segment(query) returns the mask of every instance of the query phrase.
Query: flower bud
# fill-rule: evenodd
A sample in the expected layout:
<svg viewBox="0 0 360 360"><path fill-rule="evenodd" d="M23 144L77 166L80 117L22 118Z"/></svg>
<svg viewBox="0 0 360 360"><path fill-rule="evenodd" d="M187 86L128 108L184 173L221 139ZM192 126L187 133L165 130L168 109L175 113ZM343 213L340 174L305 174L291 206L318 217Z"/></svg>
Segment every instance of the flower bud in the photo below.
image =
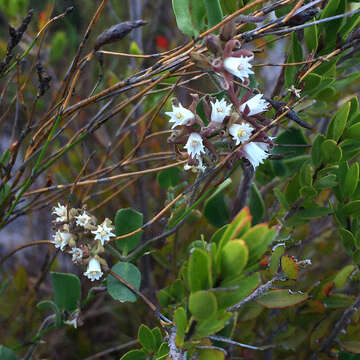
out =
<svg viewBox="0 0 360 360"><path fill-rule="evenodd" d="M220 35L220 39L224 41L227 41L233 38L236 33L236 25L234 20L233 20L226 23L222 26L220 28L220 32L219 30Z"/></svg>
<svg viewBox="0 0 360 360"><path fill-rule="evenodd" d="M222 48L221 43L219 37L212 34L209 35L205 37L205 44L209 50L210 51L216 56L220 56L222 52Z"/></svg>

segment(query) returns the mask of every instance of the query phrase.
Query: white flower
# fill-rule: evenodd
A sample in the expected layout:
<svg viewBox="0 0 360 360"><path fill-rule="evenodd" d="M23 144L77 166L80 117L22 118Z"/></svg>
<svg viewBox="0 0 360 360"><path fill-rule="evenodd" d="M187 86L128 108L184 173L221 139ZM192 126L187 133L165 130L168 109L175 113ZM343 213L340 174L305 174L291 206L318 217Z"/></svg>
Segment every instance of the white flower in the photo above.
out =
<svg viewBox="0 0 360 360"><path fill-rule="evenodd" d="M246 123L241 123L243 124L234 124L229 127L229 132L233 139L236 143L236 145L246 142L250 138L253 128L253 127Z"/></svg>
<svg viewBox="0 0 360 360"><path fill-rule="evenodd" d="M253 61L253 56L248 57L242 56L238 57L228 57L224 60L223 65L224 63L224 67L228 72L237 77L243 81L248 78L250 74L254 74L254 73L251 69L252 65L249 63L252 59Z"/></svg>
<svg viewBox="0 0 360 360"><path fill-rule="evenodd" d="M75 318L71 320L68 320L64 321L64 324L72 326L76 329L77 329L77 319Z"/></svg>
<svg viewBox="0 0 360 360"><path fill-rule="evenodd" d="M91 225L92 218L84 211L82 214L75 217L76 221L76 224L83 227L88 227L86 226Z"/></svg>
<svg viewBox="0 0 360 360"><path fill-rule="evenodd" d="M99 280L103 274L102 270L101 272L101 267L99 261L94 258L91 258L88 265L87 270L84 274L86 276L92 281Z"/></svg>
<svg viewBox="0 0 360 360"><path fill-rule="evenodd" d="M71 314L70 315L68 319L64 321L64 324L72 326L76 329L77 329L77 322L79 318L80 313L78 309Z"/></svg>
<svg viewBox="0 0 360 360"><path fill-rule="evenodd" d="M109 219L105 219L103 223L100 225L98 225L96 230L95 231L91 231L94 235L95 233L95 240L100 240L102 245L104 245L105 242L110 240L110 236L111 237L117 236L111 232L113 229L112 225L111 227L111 222Z"/></svg>
<svg viewBox="0 0 360 360"><path fill-rule="evenodd" d="M75 247L73 247L69 252L69 254L72 254L72 261L75 263L81 260L83 256L83 252L82 249Z"/></svg>
<svg viewBox="0 0 360 360"><path fill-rule="evenodd" d="M251 142L247 144L246 144L243 149L246 155L246 157L250 162L252 165L254 169L268 157L270 155L266 152L268 149L268 144L261 142Z"/></svg>
<svg viewBox="0 0 360 360"><path fill-rule="evenodd" d="M54 236L53 234L53 240L51 241L55 246L56 248L60 248L60 249L62 252L64 248L69 242L73 237L73 236L71 233L67 232L63 232L60 230L58 230Z"/></svg>
<svg viewBox="0 0 360 360"><path fill-rule="evenodd" d="M202 138L198 133L190 133L189 137L185 146L184 146L188 153L192 158L199 158L201 154L201 153L205 153L205 151Z"/></svg>
<svg viewBox="0 0 360 360"><path fill-rule="evenodd" d="M57 206L53 208L53 210L52 214L56 214L57 215L56 222L66 222L67 220L67 207L58 203L58 205Z"/></svg>
<svg viewBox="0 0 360 360"><path fill-rule="evenodd" d="M188 121L194 118L195 115L189 110L185 108L180 104L177 106L173 105L173 111L171 112L165 112L166 115L170 117L169 123L174 123L171 128L173 129L174 128L181 125L187 125Z"/></svg>
<svg viewBox="0 0 360 360"><path fill-rule="evenodd" d="M248 115L250 116L255 115L259 113L261 113L267 110L267 108L269 105L267 101L263 99L263 94L257 94L249 100L240 106L240 111L244 112L246 105L249 107L250 111Z"/></svg>
<svg viewBox="0 0 360 360"><path fill-rule="evenodd" d="M188 164L184 165L184 170L186 171L190 170L195 173L201 171L199 172L204 172L206 168L207 167L203 165L201 157L199 157L198 160L199 160L199 164L197 166L191 165Z"/></svg>
<svg viewBox="0 0 360 360"><path fill-rule="evenodd" d="M225 117L230 115L231 109L231 104L227 105L226 100L222 98L220 102L217 98L215 102L216 103L211 103L212 108L211 115L211 121L219 123L222 123Z"/></svg>
<svg viewBox="0 0 360 360"><path fill-rule="evenodd" d="M293 93L297 98L300 98L301 96L301 89L296 89L294 85L290 85L292 86L288 89L288 91Z"/></svg>

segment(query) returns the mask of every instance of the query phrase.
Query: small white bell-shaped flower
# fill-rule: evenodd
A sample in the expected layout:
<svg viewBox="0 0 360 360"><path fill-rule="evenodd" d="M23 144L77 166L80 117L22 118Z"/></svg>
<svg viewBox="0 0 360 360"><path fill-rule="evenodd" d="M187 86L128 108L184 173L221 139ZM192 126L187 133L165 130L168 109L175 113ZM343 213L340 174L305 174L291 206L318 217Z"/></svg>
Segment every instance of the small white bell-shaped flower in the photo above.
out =
<svg viewBox="0 0 360 360"><path fill-rule="evenodd" d="M83 213L75 217L76 221L76 224L85 228L89 225L91 225L92 219L85 211Z"/></svg>
<svg viewBox="0 0 360 360"><path fill-rule="evenodd" d="M94 235L95 233L95 240L100 240L102 245L104 245L105 242L110 240L110 236L111 237L117 236L115 234L111 232L113 229L113 227L110 219L105 219L103 223L97 226L97 229L93 231L91 231Z"/></svg>
<svg viewBox="0 0 360 360"><path fill-rule="evenodd" d="M56 207L53 208L52 214L54 214L57 216L55 220L57 222L66 222L67 220L67 207L58 203Z"/></svg>
<svg viewBox="0 0 360 360"><path fill-rule="evenodd" d="M101 269L101 266L99 262L96 258L91 258L88 264L88 266L86 272L84 272L84 275L88 277L91 281L99 280L102 277L103 273Z"/></svg>
<svg viewBox="0 0 360 360"><path fill-rule="evenodd" d="M240 111L244 112L246 105L248 106L250 111L249 110L248 116L250 116L258 114L263 112L266 111L269 104L266 100L263 99L263 94L258 94L253 97L240 106Z"/></svg>
<svg viewBox="0 0 360 360"><path fill-rule="evenodd" d="M246 158L249 160L252 165L254 169L261 163L270 155L267 153L269 145L265 143L261 142L250 142L244 146L243 150L246 154Z"/></svg>
<svg viewBox="0 0 360 360"><path fill-rule="evenodd" d="M189 121L193 119L195 115L188 109L184 108L180 102L178 106L173 105L173 107L172 112L165 112L166 115L170 117L169 123L174 123L171 128L173 129L174 128L181 125L187 125Z"/></svg>
<svg viewBox="0 0 360 360"><path fill-rule="evenodd" d="M193 158L199 158L201 155L201 153L205 153L205 151L202 138L198 133L191 133L184 148L187 149L188 154Z"/></svg>
<svg viewBox="0 0 360 360"><path fill-rule="evenodd" d="M51 241L55 246L56 248L60 248L61 251L63 251L66 245L68 245L73 236L71 233L58 230L54 236L53 234L53 240Z"/></svg>
<svg viewBox="0 0 360 360"><path fill-rule="evenodd" d="M253 56L242 56L238 57L226 57L223 63L224 67L228 72L237 77L242 81L243 81L248 78L250 74L254 74L255 73L251 70L252 66L250 63L251 60L253 60Z"/></svg>
<svg viewBox="0 0 360 360"><path fill-rule="evenodd" d="M81 248L73 247L69 252L72 256L72 260L75 264L76 263L82 260L83 256L83 252Z"/></svg>
<svg viewBox="0 0 360 360"><path fill-rule="evenodd" d="M217 98L214 104L212 101L211 104L212 109L211 114L211 121L219 123L222 123L225 117L230 115L231 109L231 104L228 105L225 100L226 99L221 99L221 101L220 102Z"/></svg>
<svg viewBox="0 0 360 360"><path fill-rule="evenodd" d="M250 137L253 130L253 127L246 123L242 123L240 124L234 124L229 127L229 132L235 142L235 145L239 145L241 143L248 141Z"/></svg>

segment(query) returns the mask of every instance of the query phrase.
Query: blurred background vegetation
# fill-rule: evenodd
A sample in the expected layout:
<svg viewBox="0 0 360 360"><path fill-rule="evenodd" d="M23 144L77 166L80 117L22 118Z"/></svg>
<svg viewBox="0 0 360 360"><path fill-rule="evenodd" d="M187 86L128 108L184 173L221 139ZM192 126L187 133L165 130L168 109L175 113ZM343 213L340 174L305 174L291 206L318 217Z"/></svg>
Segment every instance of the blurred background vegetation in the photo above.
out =
<svg viewBox="0 0 360 360"><path fill-rule="evenodd" d="M26 50L39 30L50 17L64 12L66 8L73 7L72 11L63 18L53 23L41 39L40 61L51 79L50 88L37 102L35 112L40 117L46 112L67 71L99 2L89 1L0 0L0 59L5 57L8 40L8 24L18 28L30 7L34 10L34 17L19 46L19 54ZM0 343L24 353L44 320L44 313L34 307L39 301L51 297L52 289L48 274L50 270L81 273L69 260L44 246L23 250L5 263L2 274L0 293ZM86 324L76 330L69 326L58 329L46 336L46 343L40 345L35 359L85 359L96 353L134 340L141 322L153 328L159 323L143 305L121 304L112 300L101 287L98 294L83 310L80 321ZM38 177L34 189L57 184L73 183L87 159L91 159L84 174L95 172L100 166L117 164L137 144L137 137L147 126L141 121L134 126L129 119L136 120L164 97L164 92L155 92L143 98L136 109L129 107L115 116L98 130L91 133L81 144L70 151L51 167L51 171ZM107 2L106 8L91 32L82 55L90 52L98 35L110 26L119 22L142 19L148 21L147 25L134 31L125 39L104 47L104 50L135 54L151 54L168 51L189 40L177 27L170 0L113 0ZM84 203L101 218L114 215L119 208L130 207L142 212L145 222L161 209L169 198L152 173L131 183L121 180L104 186L98 185L74 191L70 199L74 207ZM359 56L356 52L350 57L341 61L337 75L338 85L324 88L302 105L302 118L316 127L305 134L294 126L278 141L288 145L290 140L301 145L308 145L307 138L318 132L324 133L332 114L337 107L359 94L358 70ZM202 236L210 237L216 229L199 212L195 211L182 229L181 233L170 238L163 248L154 249L151 257L143 257L140 266L143 278L141 289L156 303L156 292L177 278L177 260L188 251L189 243ZM320 281L332 276L335 269L340 269L348 263L348 258L327 220L311 226L308 221L294 227L293 242L303 240L302 257L311 257L315 265L310 272L303 275L301 289L306 289L314 283L314 277ZM0 258L23 243L51 238L51 208L56 202L69 199L69 192L58 192L29 207L26 212L15 213L15 217L0 233ZM102 58L88 64L85 72L81 75L71 96L73 104L106 88L155 63L156 59L137 59L103 54ZM298 157L296 165L291 159L309 152L302 148L296 151L285 147L278 151L279 155L293 151L288 162L274 161L261 167L256 176L256 183L264 198L263 220L270 220L280 207L268 185L276 186L296 172L302 160ZM253 41L253 47L262 47L269 42L257 56L258 63L266 62L270 63L283 62L291 42L288 38L272 43L273 35ZM77 114L53 144L52 151L58 150L82 127L97 115L104 103L91 105ZM265 320L270 310L266 310L258 319L247 317L245 313L240 313L239 320L245 322L241 329L243 338L252 342L256 334L260 336L279 321L275 315L268 324ZM15 131L12 121L0 121L0 154L7 149L24 126L27 108L23 107ZM20 75L23 81L29 75L29 82L23 94L25 103L32 101L38 90L37 75L26 57L21 63ZM276 90L276 80L281 70L277 67L265 67L256 71L259 86L265 94L270 95ZM169 151L165 135L149 139L139 152L139 156ZM175 154L166 153L163 158L158 158L150 164L141 160L121 167L125 173L163 165L165 161L175 160ZM8 85L5 98L0 102L0 118L9 105L11 115L15 115L16 81ZM157 115L152 128L153 133L168 129L168 120L161 114ZM192 88L212 93L215 89L207 80L200 80L191 84ZM225 14L248 2L224 0L222 4ZM152 226L145 238L150 238L162 232L166 223L160 221ZM186 103L190 102L188 86L177 88L176 95ZM119 358L127 349L119 349L101 357L107 359ZM192 182L195 176L181 172L179 184ZM327 48L327 40L323 35L319 43L319 55ZM236 193L235 187L226 192L225 201L229 203ZM37 57L39 43L31 49L30 58ZM89 291L91 285L88 281L82 283L84 295ZM233 174L235 184L240 182L241 174ZM5 80L0 81L0 92L7 86ZM285 310L281 315L284 322L289 314ZM119 94L120 101L128 98L127 94ZM252 354L244 351L241 356L251 358ZM348 7L359 6L353 2L348 2ZM252 331L258 320L257 334ZM322 231L320 237L316 236L316 230ZM275 132L280 133L284 130L280 127ZM171 108L168 101L164 109ZM357 74L349 79L350 72Z"/></svg>

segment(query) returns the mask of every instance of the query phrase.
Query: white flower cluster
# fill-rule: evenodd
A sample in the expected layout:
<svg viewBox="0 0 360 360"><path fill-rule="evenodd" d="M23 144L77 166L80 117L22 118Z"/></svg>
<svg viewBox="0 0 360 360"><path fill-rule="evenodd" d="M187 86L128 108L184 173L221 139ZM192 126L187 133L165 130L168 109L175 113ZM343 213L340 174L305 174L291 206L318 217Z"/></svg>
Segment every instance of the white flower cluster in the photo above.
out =
<svg viewBox="0 0 360 360"><path fill-rule="evenodd" d="M101 263L107 265L105 261L97 255L104 251L103 245L112 239L110 238L117 236L113 233L114 227L110 219L106 218L100 225L96 225L97 221L95 217L90 215L86 210L72 208L68 210L66 206L59 203L53 209L53 214L57 216L54 221L56 229L52 242L55 247L70 254L74 263L87 264L87 270L83 273L92 281L99 280L102 276Z"/></svg>
<svg viewBox="0 0 360 360"><path fill-rule="evenodd" d="M192 160L190 164L186 164L184 170L203 171L206 169L202 157L206 152L203 137L199 132L190 132L184 147L187 151L189 158ZM262 142L254 141L244 145L243 150L245 156L251 163L254 169L268 157L268 144ZM231 115L232 105L227 103L223 97L221 100L216 99L210 103L211 109L210 124L214 124L214 126L222 126L225 119ZM243 121L238 123L234 123L228 126L228 132L232 138L236 145L244 144L249 140L254 129L249 123ZM246 116L251 116L259 114L266 111L269 105L264 99L262 94L257 94L240 106L239 111ZM173 112L165 112L170 118L169 122L175 123L172 128L179 126L187 126L187 119L195 119L195 114L181 105L179 106L173 106ZM194 159L198 165L193 165ZM237 60L242 58L233 58ZM178 120L183 119L183 121Z"/></svg>

